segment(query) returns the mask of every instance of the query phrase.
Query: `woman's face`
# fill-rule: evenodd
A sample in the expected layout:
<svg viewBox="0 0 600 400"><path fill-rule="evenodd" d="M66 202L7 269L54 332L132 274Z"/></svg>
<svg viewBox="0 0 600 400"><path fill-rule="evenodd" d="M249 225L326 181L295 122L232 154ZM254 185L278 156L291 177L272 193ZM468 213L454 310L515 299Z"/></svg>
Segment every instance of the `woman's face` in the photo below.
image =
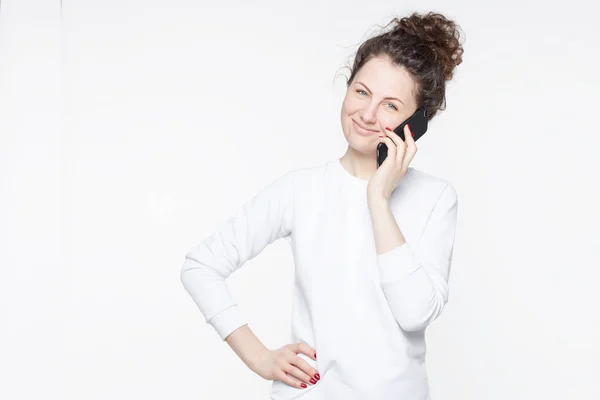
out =
<svg viewBox="0 0 600 400"><path fill-rule="evenodd" d="M341 109L341 123L345 138L351 147L362 153L375 153L377 145L380 141L379 136L385 136L384 129L388 126L392 131L415 112L417 107L414 95L416 88L415 83L409 74L404 68L394 65L385 58L373 58L366 63L356 74L353 81L348 87ZM361 130L360 127L366 128L367 131Z"/></svg>

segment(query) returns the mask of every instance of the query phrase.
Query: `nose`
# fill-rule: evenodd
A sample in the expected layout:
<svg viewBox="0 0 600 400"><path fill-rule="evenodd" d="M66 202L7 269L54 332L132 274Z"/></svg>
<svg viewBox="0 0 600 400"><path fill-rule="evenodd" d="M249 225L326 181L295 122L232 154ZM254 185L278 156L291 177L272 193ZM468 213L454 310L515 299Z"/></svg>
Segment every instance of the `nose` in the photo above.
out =
<svg viewBox="0 0 600 400"><path fill-rule="evenodd" d="M377 104L374 102L370 102L362 111L360 115L361 115L361 119L366 123L368 124L372 124L376 123L377 119Z"/></svg>

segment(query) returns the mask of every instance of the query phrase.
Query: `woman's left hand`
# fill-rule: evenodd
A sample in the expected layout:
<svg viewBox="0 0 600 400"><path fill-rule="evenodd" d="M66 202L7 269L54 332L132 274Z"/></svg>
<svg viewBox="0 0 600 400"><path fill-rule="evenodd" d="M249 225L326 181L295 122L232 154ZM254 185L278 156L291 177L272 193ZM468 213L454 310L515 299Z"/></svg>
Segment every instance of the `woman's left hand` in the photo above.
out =
<svg viewBox="0 0 600 400"><path fill-rule="evenodd" d="M388 147L387 157L370 180L367 187L367 194L369 207L376 202L388 202L392 193L402 178L406 175L409 165L417 151L417 148L408 124L404 128L404 135L407 141L403 141L393 130L383 129L387 136L381 139Z"/></svg>

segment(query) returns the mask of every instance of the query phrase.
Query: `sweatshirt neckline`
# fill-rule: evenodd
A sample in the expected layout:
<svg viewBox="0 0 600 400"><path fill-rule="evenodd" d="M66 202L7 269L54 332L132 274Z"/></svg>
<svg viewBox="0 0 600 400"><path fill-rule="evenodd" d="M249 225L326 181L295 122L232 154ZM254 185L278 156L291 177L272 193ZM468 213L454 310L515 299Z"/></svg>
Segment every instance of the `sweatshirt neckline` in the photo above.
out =
<svg viewBox="0 0 600 400"><path fill-rule="evenodd" d="M333 169L339 179L348 184L359 189L364 189L368 186L369 180L365 180L357 177L348 172L341 163L339 158L334 158L331 162L333 165ZM413 167L409 167L407 174L401 181L397 186L395 190L401 187L403 192L404 192L408 189L409 183L408 181L414 177L415 172ZM403 194L403 196L410 196L410 194ZM415 190L410 190L411 194Z"/></svg>
<svg viewBox="0 0 600 400"><path fill-rule="evenodd" d="M365 180L357 177L348 172L341 163L340 159L336 157L332 162L334 164L334 168L337 172L337 173L342 179L350 184L354 185L358 187L366 188L370 180Z"/></svg>

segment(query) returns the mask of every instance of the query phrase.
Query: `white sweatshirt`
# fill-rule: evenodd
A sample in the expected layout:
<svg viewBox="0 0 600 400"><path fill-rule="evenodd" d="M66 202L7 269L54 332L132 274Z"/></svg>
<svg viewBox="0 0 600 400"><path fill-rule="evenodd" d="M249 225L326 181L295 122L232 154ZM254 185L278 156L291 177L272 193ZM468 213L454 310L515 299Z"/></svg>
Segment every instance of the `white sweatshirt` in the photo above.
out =
<svg viewBox="0 0 600 400"><path fill-rule="evenodd" d="M223 339L247 322L226 286L226 278L278 238L283 238L290 244L295 265L291 335L290 343L305 342L317 350L317 361L302 354L298 354L319 372L321 379L303 390L276 380L271 385L271 400L334 400L430 400L425 360L426 346L424 338L425 328L440 315L448 298L448 283L457 217L457 194L452 184L411 167L390 196L390 208L407 243L379 255L376 251L371 219L367 204L367 181L352 176L336 158L320 165L289 171L273 181L240 208L238 212L201 243L188 252L181 271L181 281L208 322Z"/></svg>

